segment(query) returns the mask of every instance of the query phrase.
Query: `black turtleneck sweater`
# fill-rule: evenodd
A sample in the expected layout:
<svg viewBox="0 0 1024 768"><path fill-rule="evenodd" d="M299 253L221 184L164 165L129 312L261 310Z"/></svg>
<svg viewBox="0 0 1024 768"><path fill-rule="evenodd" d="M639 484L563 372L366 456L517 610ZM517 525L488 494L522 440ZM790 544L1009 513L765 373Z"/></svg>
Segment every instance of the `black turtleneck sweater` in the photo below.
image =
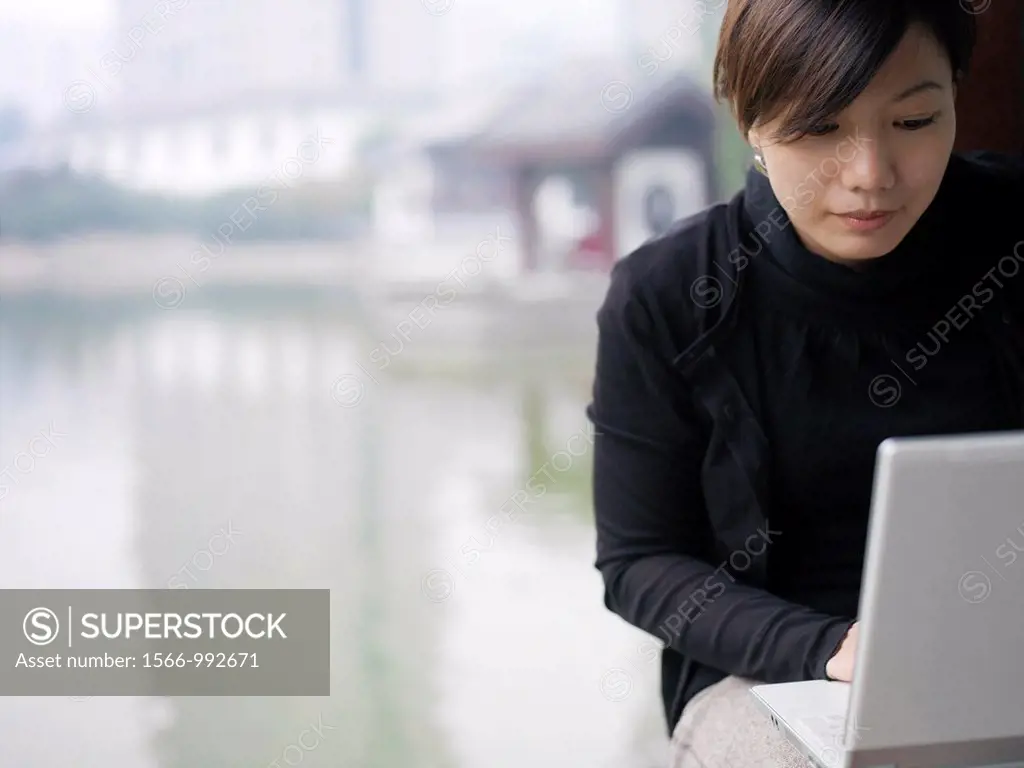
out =
<svg viewBox="0 0 1024 768"><path fill-rule="evenodd" d="M755 403L772 450L773 523L789 534L780 538L769 561L770 588L779 595L829 614L856 617L877 446L887 437L1013 429L1020 426L1018 405L1008 398L1008 380L981 322L970 322L968 310L956 310L974 284L944 263L948 257L969 258L969 253L949 254L943 221L952 193L945 191L896 251L856 269L829 261L805 249L791 226L770 233L761 258L751 259L750 301L743 306L741 321L750 334L760 364L757 371L739 372L746 394ZM745 207L752 222L762 221L778 204L765 177L756 172L749 180ZM939 325L953 308L953 322Z"/></svg>
<svg viewBox="0 0 1024 768"><path fill-rule="evenodd" d="M765 178L753 170L741 195L744 214L739 234L750 260L726 359L769 444L770 528L785 531L769 551L765 589L735 586L673 642L673 650L693 662L661 682L670 729L693 694L729 673L773 682L824 676L824 665L857 613L877 447L886 437L1021 429L1020 384L986 325L971 318L990 298L978 291L1005 290L1017 303L1024 294L1024 246L1020 250L1020 276L1009 278L997 272L979 284L985 266L1012 252L1013 241L990 235L996 225L1013 236L1003 209L1024 202L1024 183L1007 164L992 181L984 167L954 156L935 202L894 252L856 268L833 263L804 248ZM700 447L707 438L693 411L679 409L677 384L669 373L656 380L647 371L671 367L618 328L638 293L693 307L686 270L678 267L714 238L705 236L714 210L688 220L681 229L645 246L619 262L600 319L601 334L593 401L587 410L600 435L595 446L594 487L599 567L606 582L606 605L632 623L663 640L673 612L704 577L695 542L708 536L707 517L727 513L703 506ZM758 223L775 222L767 236L754 234Z"/></svg>

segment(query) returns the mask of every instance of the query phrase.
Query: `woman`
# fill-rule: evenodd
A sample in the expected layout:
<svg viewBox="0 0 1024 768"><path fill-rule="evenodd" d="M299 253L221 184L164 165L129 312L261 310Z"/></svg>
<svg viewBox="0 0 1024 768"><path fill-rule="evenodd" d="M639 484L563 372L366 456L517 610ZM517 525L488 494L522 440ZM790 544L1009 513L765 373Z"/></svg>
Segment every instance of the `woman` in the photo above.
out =
<svg viewBox="0 0 1024 768"><path fill-rule="evenodd" d="M596 427L594 482L598 551L607 607L662 641L662 698L673 743L673 766L791 766L807 764L751 705L750 683L815 679L852 680L857 639L856 622L876 447L890 436L1011 430L1023 428L1024 250L1024 170L1017 159L993 155L953 156L956 89L969 63L974 36L973 19L956 0L729 0L715 64L716 93L730 105L756 156L744 190L729 202L710 207L619 261L600 313L596 380L588 414Z"/></svg>

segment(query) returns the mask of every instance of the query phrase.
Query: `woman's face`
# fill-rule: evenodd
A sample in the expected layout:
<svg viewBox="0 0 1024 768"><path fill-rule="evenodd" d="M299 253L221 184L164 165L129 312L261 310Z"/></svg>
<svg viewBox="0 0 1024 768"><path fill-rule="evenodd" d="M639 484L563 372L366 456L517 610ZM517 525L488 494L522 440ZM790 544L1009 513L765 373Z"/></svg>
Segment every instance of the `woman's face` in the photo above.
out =
<svg viewBox="0 0 1024 768"><path fill-rule="evenodd" d="M837 262L854 262L881 257L895 248L930 204L936 194L952 152L955 136L954 83L946 52L924 26L910 28L901 43L868 86L849 107L809 135L787 144L771 138L781 120L752 129L749 138L754 147L761 147L771 185L805 246L814 252Z"/></svg>

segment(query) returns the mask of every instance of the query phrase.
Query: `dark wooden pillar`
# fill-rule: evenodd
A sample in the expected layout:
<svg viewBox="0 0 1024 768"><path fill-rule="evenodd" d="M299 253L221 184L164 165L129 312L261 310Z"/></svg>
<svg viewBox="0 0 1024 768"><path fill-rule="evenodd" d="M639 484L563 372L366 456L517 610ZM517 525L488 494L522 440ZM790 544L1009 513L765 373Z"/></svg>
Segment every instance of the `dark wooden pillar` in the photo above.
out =
<svg viewBox="0 0 1024 768"><path fill-rule="evenodd" d="M621 254L617 253L616 228L617 204L618 198L613 170L614 164L610 163L598 168L595 173L596 201L596 209L599 215L600 239L605 251L602 255L604 259L603 267L609 272Z"/></svg>
<svg viewBox="0 0 1024 768"><path fill-rule="evenodd" d="M535 272L539 266L538 241L538 225L534 208L534 200L538 185L538 175L531 167L517 167L514 172L514 195L522 258L522 272L527 273Z"/></svg>
<svg viewBox="0 0 1024 768"><path fill-rule="evenodd" d="M1022 39L1024 35L1024 2L1020 0L973 0L973 8L985 10L977 15L978 27L978 43L971 72L961 87L957 103L957 151L987 149L1010 152L1024 152L1024 58L1022 54ZM971 2L964 0L961 4L971 8Z"/></svg>

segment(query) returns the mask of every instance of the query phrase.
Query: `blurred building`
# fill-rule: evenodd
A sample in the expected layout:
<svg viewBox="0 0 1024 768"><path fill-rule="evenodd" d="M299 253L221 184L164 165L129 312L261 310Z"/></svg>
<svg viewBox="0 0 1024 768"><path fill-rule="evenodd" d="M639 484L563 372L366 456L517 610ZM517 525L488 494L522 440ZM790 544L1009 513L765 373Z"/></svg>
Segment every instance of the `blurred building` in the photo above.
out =
<svg viewBox="0 0 1024 768"><path fill-rule="evenodd" d="M349 166L356 146L381 118L417 111L434 98L439 88L436 73L440 44L440 20L420 3L385 0L296 0L286 3L270 0L119 0L115 44L70 80L64 94L67 119L36 135L23 154L23 163L44 166L66 163L76 171L97 173L136 189L204 195L242 186L257 186L275 174L289 179L336 178Z"/></svg>
<svg viewBox="0 0 1024 768"><path fill-rule="evenodd" d="M375 266L394 275L409 273L405 252L384 244L403 240L417 243L417 266L439 280L451 267L451 253L471 253L483 237L500 226L514 237L514 262L502 265L504 278L539 272L564 273L582 269L607 272L617 258L718 198L714 153L715 119L711 97L688 73L666 77L648 77L629 64L611 58L583 59L561 69L557 78L544 77L509 91L496 101L465 111L447 126L404 152L384 176L378 191L388 197L390 216L377 222L382 244ZM430 260L423 255L436 251L441 257Z"/></svg>
<svg viewBox="0 0 1024 768"><path fill-rule="evenodd" d="M108 31L99 26L76 25L72 26L47 25L26 20L5 20L0 26L0 62L6 75L0 79L0 107L16 108L29 123L38 126L62 117L65 113L62 92L78 76L78 71L98 57L109 37Z"/></svg>

